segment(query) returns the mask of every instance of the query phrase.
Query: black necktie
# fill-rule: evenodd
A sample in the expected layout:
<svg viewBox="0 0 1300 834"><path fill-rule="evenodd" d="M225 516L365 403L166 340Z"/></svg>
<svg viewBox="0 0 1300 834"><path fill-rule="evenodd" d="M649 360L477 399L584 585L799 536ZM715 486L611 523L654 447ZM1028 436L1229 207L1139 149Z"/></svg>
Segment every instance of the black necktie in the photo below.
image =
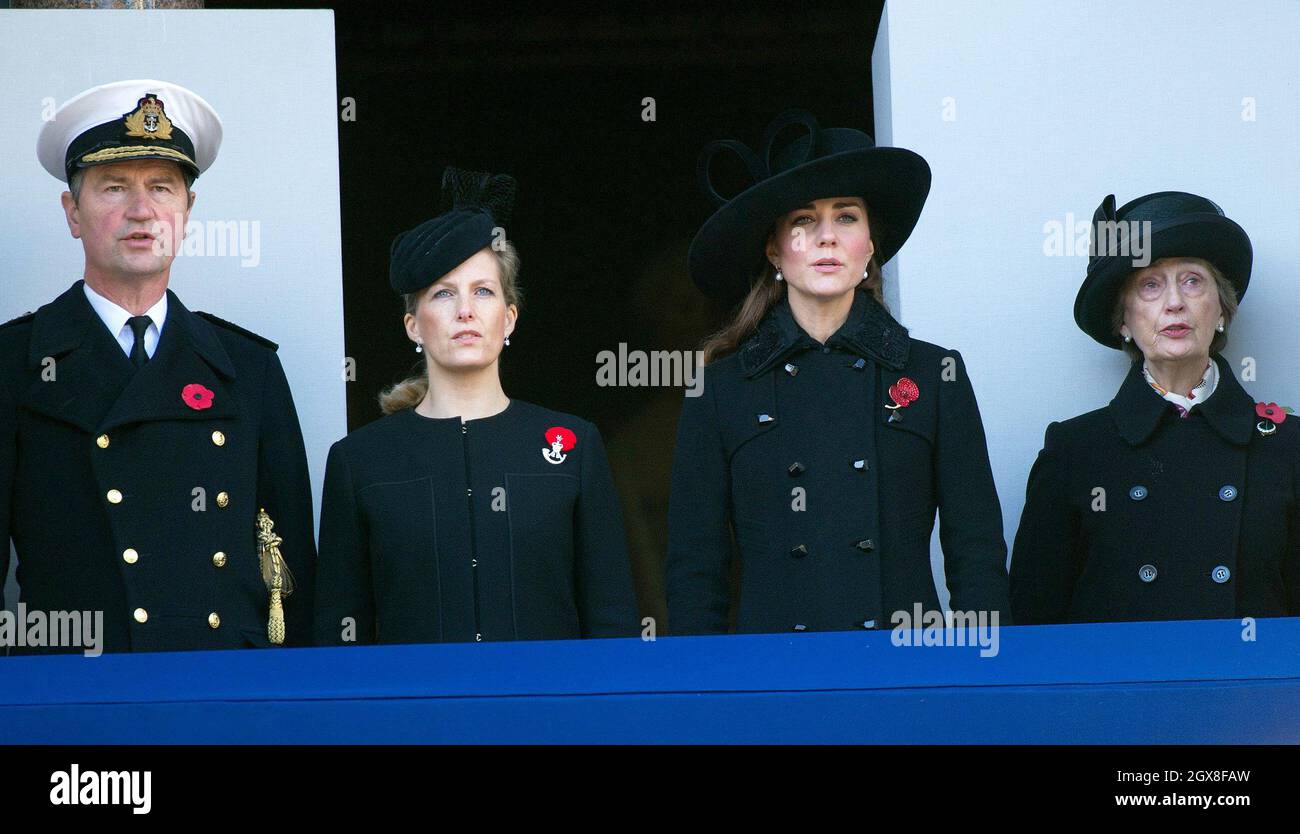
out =
<svg viewBox="0 0 1300 834"><path fill-rule="evenodd" d="M130 354L130 359L134 366L138 368L146 364L149 359L144 343L144 335L152 320L147 316L134 316L127 320L134 334L134 342Z"/></svg>

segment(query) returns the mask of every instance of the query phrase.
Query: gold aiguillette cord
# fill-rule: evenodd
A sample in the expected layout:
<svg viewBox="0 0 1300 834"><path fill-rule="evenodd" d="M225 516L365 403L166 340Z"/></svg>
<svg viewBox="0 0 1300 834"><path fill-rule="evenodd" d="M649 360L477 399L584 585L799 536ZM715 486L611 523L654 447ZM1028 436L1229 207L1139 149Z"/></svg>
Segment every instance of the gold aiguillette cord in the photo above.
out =
<svg viewBox="0 0 1300 834"><path fill-rule="evenodd" d="M294 587L293 577L280 551L282 540L273 530L274 522L264 509L259 509L257 516L257 539L259 547L259 560L262 576L270 593L270 603L268 623L268 638L273 645L283 645L286 633L282 600L292 594Z"/></svg>

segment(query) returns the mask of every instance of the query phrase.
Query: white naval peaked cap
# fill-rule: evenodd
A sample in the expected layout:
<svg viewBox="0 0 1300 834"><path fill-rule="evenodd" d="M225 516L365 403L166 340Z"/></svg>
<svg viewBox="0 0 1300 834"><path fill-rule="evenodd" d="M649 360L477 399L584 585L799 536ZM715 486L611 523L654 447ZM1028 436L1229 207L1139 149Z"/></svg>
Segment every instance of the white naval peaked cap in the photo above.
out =
<svg viewBox="0 0 1300 834"><path fill-rule="evenodd" d="M215 161L222 139L222 124L216 112L203 98L188 89L166 81L145 79L119 81L91 88L66 101L43 126L37 140L37 153L42 166L52 175L66 183L77 168L136 159L163 159L177 162L197 177Z"/></svg>

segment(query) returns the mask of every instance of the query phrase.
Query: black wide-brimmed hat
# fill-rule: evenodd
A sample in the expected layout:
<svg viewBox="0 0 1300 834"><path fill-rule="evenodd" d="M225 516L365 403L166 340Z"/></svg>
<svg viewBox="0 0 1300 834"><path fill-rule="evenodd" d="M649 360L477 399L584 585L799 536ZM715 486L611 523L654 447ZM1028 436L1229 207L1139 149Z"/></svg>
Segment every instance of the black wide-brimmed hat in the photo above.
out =
<svg viewBox="0 0 1300 834"><path fill-rule="evenodd" d="M777 217L815 200L840 196L860 196L868 206L878 262L883 265L897 253L915 226L928 195L931 179L930 167L921 156L907 149L876 146L870 135L852 128L822 128L808 111L790 110L777 117L767 128L758 155L737 140L715 140L702 150L697 169L700 187L718 207L698 231L689 250L689 267L694 282L706 293L733 301L746 293L763 263L766 239ZM752 183L729 199L720 194L711 168L719 152L733 153L743 164Z"/></svg>
<svg viewBox="0 0 1300 834"><path fill-rule="evenodd" d="M1086 275L1075 300L1074 317L1079 327L1096 341L1108 347L1120 349L1123 343L1114 331L1112 318L1119 295L1133 271L1163 258L1199 258L1213 264L1234 288L1239 301L1244 296L1249 282L1252 262L1252 246L1244 228L1225 216L1219 206L1207 198L1185 192L1165 191L1139 197L1116 209L1114 195L1108 195L1093 214L1093 244ZM1133 234L1141 236L1142 264L1135 264Z"/></svg>
<svg viewBox="0 0 1300 834"><path fill-rule="evenodd" d="M402 294L416 292L435 282L496 239L496 229L508 223L517 191L517 182L509 175L469 171L449 166L443 171L440 214L397 236L390 247L390 283L395 291Z"/></svg>

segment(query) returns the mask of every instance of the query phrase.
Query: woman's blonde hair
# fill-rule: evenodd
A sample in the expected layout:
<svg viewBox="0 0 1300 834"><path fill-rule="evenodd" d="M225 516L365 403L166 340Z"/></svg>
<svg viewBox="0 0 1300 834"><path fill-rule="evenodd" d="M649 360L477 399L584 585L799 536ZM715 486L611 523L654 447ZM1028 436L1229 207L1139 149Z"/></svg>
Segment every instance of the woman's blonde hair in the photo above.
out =
<svg viewBox="0 0 1300 834"><path fill-rule="evenodd" d="M1197 263L1208 272L1216 287L1219 297L1224 324L1223 332L1216 331L1210 345L1209 352L1212 356L1218 354L1226 347L1229 330L1238 308L1238 301L1235 288L1214 264L1201 258L1176 258ZM1135 275L1142 270L1133 270L1126 281L1122 290L1117 295L1115 307L1112 313L1112 329L1115 335L1120 338L1123 350L1134 362L1145 357L1135 342L1123 340L1121 333L1126 309L1125 298ZM1165 259L1158 259L1155 263Z"/></svg>
<svg viewBox="0 0 1300 834"><path fill-rule="evenodd" d="M381 392L377 397L382 412L386 415L417 406L428 393L428 376L427 365L423 356L417 364L418 372ZM505 304L520 307L522 303L522 295L518 285L520 261L517 251L509 241L504 239L486 248L495 255L499 270L499 276ZM433 284L415 292L402 295L405 314L414 315L424 295Z"/></svg>
<svg viewBox="0 0 1300 834"><path fill-rule="evenodd" d="M771 309L786 296L786 281L775 281L776 268L765 257L763 267L755 278L749 291L732 320L718 331L706 338L702 346L703 358L706 365L736 351L752 334ZM884 306L882 272L875 253L880 248L874 233L876 224L868 206L868 221L874 251L867 264L865 280L857 286L868 291L877 302ZM777 231L775 222L767 237L768 244L773 241Z"/></svg>

